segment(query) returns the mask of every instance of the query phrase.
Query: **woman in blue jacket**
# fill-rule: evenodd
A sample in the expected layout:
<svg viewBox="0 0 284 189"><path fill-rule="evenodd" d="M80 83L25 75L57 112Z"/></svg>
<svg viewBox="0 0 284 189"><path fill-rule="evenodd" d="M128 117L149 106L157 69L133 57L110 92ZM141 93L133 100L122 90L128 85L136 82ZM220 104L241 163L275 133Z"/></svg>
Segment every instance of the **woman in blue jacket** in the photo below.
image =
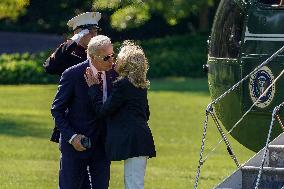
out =
<svg viewBox="0 0 284 189"><path fill-rule="evenodd" d="M94 76L92 71L88 68L85 75L86 81L89 87L89 91L96 114L95 114L98 119L104 119L107 128L106 143L106 152L111 161L115 161L124 160L124 180L126 189L144 189L144 179L147 159L156 156L156 153L152 134L147 122L150 114L147 96L147 90L150 84L146 77L148 69L148 61L141 47L129 41L125 41L118 55L115 68L119 75L118 79L114 83L112 92L104 103L102 99L102 82L99 74ZM105 57L100 58L105 59Z"/></svg>

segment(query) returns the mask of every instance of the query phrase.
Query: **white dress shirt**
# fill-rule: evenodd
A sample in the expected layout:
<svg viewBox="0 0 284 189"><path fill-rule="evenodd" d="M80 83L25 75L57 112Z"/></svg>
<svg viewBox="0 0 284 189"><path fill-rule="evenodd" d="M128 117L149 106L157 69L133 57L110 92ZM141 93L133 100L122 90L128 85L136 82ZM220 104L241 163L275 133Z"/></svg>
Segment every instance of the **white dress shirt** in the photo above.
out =
<svg viewBox="0 0 284 189"><path fill-rule="evenodd" d="M101 71L102 75L101 73L101 77L103 81L103 103L106 101L107 97L107 88L106 75L105 71ZM90 64L90 67L93 72L94 76L95 75L99 72L98 71L93 65L91 62L91 60L89 60Z"/></svg>

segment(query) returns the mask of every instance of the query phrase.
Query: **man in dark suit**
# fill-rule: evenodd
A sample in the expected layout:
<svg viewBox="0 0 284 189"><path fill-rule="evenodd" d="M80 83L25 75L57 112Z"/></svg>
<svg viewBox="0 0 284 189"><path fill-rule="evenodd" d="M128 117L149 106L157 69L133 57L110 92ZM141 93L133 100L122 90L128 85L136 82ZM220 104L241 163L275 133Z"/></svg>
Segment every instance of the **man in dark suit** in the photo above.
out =
<svg viewBox="0 0 284 189"><path fill-rule="evenodd" d="M88 94L88 86L83 77L87 67L91 67L95 74L100 74L102 78L102 99L105 99L109 94L115 74L112 69L113 59L113 47L109 38L105 36L100 35L91 39L88 45L88 52L89 58L84 62L71 67L64 71L61 78L56 96L52 105L51 112L57 126L61 133L60 140L61 160L60 164L59 183L60 189L77 189L82 187L84 176L84 171L89 165L89 173L93 189L108 189L110 171L110 162L106 156L104 146L104 127L101 122L95 119L94 113L95 113L91 105L91 100ZM86 137L90 138L91 143L91 147L87 148L82 145L82 139Z"/></svg>
<svg viewBox="0 0 284 189"><path fill-rule="evenodd" d="M98 25L101 15L99 12L87 12L76 16L69 20L67 24L72 29L74 33L73 37L72 37L60 45L43 64L45 71L49 74L61 76L64 71L68 68L84 61L87 59L86 49L89 42L91 38L97 35L100 28ZM51 137L51 141L58 143L60 134L58 129L55 126Z"/></svg>
<svg viewBox="0 0 284 189"><path fill-rule="evenodd" d="M45 71L49 74L61 76L64 71L68 68L87 60L87 55L86 50L89 42L91 38L97 35L100 28L98 23L102 15L98 12L87 12L78 15L70 19L67 24L69 28L71 28L73 32L73 37L72 37L60 45L43 64ZM57 143L59 142L60 133L57 127L55 126L52 133L50 140ZM86 169L85 173L85 177L84 184L81 189L90 189L90 183L88 177L88 172Z"/></svg>

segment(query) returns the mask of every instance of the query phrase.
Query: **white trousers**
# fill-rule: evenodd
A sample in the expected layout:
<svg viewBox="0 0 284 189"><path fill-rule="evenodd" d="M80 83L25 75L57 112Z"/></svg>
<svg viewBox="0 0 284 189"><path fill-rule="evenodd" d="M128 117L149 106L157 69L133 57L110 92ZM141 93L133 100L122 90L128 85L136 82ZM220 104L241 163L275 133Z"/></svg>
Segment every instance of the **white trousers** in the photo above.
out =
<svg viewBox="0 0 284 189"><path fill-rule="evenodd" d="M144 178L146 169L147 159L149 157L144 156L140 156L140 157L129 158L129 159L124 160L124 179L125 189L144 189Z"/></svg>

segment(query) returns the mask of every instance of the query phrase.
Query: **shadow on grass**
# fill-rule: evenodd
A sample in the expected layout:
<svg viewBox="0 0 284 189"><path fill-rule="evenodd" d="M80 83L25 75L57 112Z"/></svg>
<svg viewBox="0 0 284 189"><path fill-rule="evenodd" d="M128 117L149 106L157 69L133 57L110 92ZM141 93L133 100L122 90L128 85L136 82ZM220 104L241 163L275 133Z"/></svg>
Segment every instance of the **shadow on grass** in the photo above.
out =
<svg viewBox="0 0 284 189"><path fill-rule="evenodd" d="M18 137L27 137L27 136L39 138L45 138L48 140L51 133L52 128L44 128L43 124L38 121L33 121L25 119L22 119L18 117L13 118L9 119L1 117L0 118L0 135L6 135Z"/></svg>
<svg viewBox="0 0 284 189"><path fill-rule="evenodd" d="M166 79L154 79L150 80L151 84L150 89L150 91L168 91L187 92L193 92L209 94L209 92L207 78L200 78L196 79L186 78L168 78Z"/></svg>

